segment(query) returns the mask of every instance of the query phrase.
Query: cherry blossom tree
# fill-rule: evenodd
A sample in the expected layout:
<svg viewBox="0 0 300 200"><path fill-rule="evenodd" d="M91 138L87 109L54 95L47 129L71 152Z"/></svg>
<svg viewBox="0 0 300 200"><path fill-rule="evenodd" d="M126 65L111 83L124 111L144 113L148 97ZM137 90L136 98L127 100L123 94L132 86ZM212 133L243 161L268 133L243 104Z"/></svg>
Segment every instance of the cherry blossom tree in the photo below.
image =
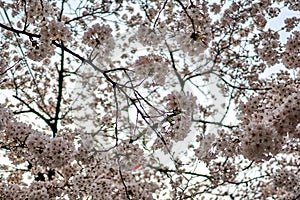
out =
<svg viewBox="0 0 300 200"><path fill-rule="evenodd" d="M1 176L0 187L0 199L122 199L296 199L300 199L300 142L300 38L299 21L300 2L293 0L240 0L236 1L174 0L101 0L63 1L25 0L0 0L1 13L0 30L0 86L1 90L0 119Z"/></svg>

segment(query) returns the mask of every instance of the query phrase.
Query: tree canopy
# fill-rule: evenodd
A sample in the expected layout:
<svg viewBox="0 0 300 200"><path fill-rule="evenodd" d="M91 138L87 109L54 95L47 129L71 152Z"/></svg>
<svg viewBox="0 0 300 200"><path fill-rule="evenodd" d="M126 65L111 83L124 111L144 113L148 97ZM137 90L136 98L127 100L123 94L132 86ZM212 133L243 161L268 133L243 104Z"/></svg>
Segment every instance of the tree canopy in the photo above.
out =
<svg viewBox="0 0 300 200"><path fill-rule="evenodd" d="M122 200L163 199L300 199L300 194L300 27L300 2L293 0L239 0L235 1L167 0L0 0L0 116L0 199L14 200L53 199L118 199Z"/></svg>

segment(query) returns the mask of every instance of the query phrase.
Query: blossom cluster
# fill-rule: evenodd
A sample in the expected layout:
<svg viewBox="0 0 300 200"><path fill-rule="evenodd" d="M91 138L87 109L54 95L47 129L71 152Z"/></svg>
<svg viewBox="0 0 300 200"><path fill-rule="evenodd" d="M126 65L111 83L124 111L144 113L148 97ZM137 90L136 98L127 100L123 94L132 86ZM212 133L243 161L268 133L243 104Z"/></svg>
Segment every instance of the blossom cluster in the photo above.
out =
<svg viewBox="0 0 300 200"><path fill-rule="evenodd" d="M26 21L33 24L39 21L41 21L53 14L54 10L52 9L52 5L45 1L33 0L29 0L31 1L26 2L27 10L27 15L25 16L24 17L23 21Z"/></svg>
<svg viewBox="0 0 300 200"><path fill-rule="evenodd" d="M142 149L136 144L132 144L128 140L118 145L113 154L101 153L108 156L99 158L102 164L100 164L89 154L93 152L93 144L94 140L86 134L79 132L81 138L78 144L79 148L74 146L75 133L58 132L56 137L52 138L48 135L34 130L26 124L16 121L13 117L11 110L1 106L0 113L1 120L0 139L10 146L6 147L13 148L24 148L23 151L14 150L14 155L18 157L25 157L30 164L32 173L36 175L36 180L45 180L43 181L33 181L29 186L21 187L19 185L10 183L0 183L0 197L7 199L55 199L58 197L67 197L73 199L83 198L88 195L98 199L124 199L127 195L123 185L122 181L126 181L130 196L139 199L151 199L156 187L142 180L151 178L141 174L132 175L132 171L138 170L145 162ZM57 179L52 180L51 176L59 176L69 183L71 187L67 187ZM53 175L49 175L49 169L53 169ZM15 157L12 155L10 160L14 161ZM122 177L120 180L120 173L122 173ZM25 160L18 163L22 164Z"/></svg>
<svg viewBox="0 0 300 200"><path fill-rule="evenodd" d="M166 96L165 96L163 100L167 102L166 107L167 110L170 111L182 113L184 113L187 115L191 115L196 107L196 98L192 93L188 92L185 94L176 91L172 91L171 93Z"/></svg>
<svg viewBox="0 0 300 200"><path fill-rule="evenodd" d="M138 42L139 42L144 46L151 46L152 48L157 46L161 44L163 39L159 34L155 33L155 31L145 26L140 26L137 31L136 35Z"/></svg>
<svg viewBox="0 0 300 200"><path fill-rule="evenodd" d="M285 189L285 190L294 193L292 194L297 194L297 191L299 194L300 189L300 185L299 181L298 181L300 177L297 174L293 173L292 172L285 169L280 169L282 170L277 170L275 174L273 175L274 185L277 187L281 187Z"/></svg>
<svg viewBox="0 0 300 200"><path fill-rule="evenodd" d="M257 160L257 161L270 159L273 155L275 155L280 152L281 149L284 143L282 142L283 138L279 137L277 132L275 128L270 124L262 122L263 123L255 122L250 122L249 124L244 127L242 131L246 132L245 133L245 137L241 137L241 144L240 142L241 148L241 152L244 156L250 160Z"/></svg>
<svg viewBox="0 0 300 200"><path fill-rule="evenodd" d="M276 49L277 48L279 47L279 42L274 40L273 41L269 41L267 40L261 43L263 47L258 50L258 53L262 60L266 61L267 64L271 66L272 66L278 63L280 58L280 55Z"/></svg>
<svg viewBox="0 0 300 200"><path fill-rule="evenodd" d="M296 128L300 122L299 116L300 114L300 94L298 93L293 93L287 97L283 102L282 106L277 109L277 111L274 111L274 115L275 119L273 124L274 126L277 130L280 135L285 135L288 133L290 138L300 138L300 136Z"/></svg>
<svg viewBox="0 0 300 200"><path fill-rule="evenodd" d="M299 2L298 2L295 0L284 0L285 4L289 6L287 7L291 10L296 11L300 11L300 6Z"/></svg>
<svg viewBox="0 0 300 200"><path fill-rule="evenodd" d="M74 153L75 148L73 144L69 141L64 140L62 137L58 137L51 139L49 138L47 142L47 137L37 137L33 135L33 136L29 138L26 142L28 146L30 152L33 152L34 156L32 154L30 158L34 163L36 158L41 158L37 160L39 164L44 166L48 166L52 168L59 168L66 164L67 163L72 160Z"/></svg>
<svg viewBox="0 0 300 200"><path fill-rule="evenodd" d="M194 153L196 157L203 161L207 164L209 164L211 160L215 159L216 158L216 154L213 152L212 147L213 145L216 141L216 137L214 134L210 133L204 136L200 135L198 135L196 137L196 142L200 142L200 146L198 148L194 148Z"/></svg>
<svg viewBox="0 0 300 200"><path fill-rule="evenodd" d="M285 47L286 47L285 51L283 54L283 62L287 68L294 69L298 69L300 66L300 32L298 31L294 31L292 35L292 36L289 37Z"/></svg>
<svg viewBox="0 0 300 200"><path fill-rule="evenodd" d="M219 153L222 155L232 157L236 156L239 151L240 153L240 147L239 142L240 142L237 136L239 134L234 132L236 132L236 130L233 130L234 134L228 133L230 132L223 130L225 129L220 129L222 130L218 130L216 139L215 139L212 141L210 141L210 145L211 147L215 146L215 152L213 153L217 154ZM209 149L208 147L205 149Z"/></svg>
<svg viewBox="0 0 300 200"><path fill-rule="evenodd" d="M204 54L202 53L206 50L208 42L209 42L209 38L201 33L195 33L194 32L195 36L191 35L187 35L187 33L178 33L175 38L176 41L181 51L182 51L188 55L194 57L192 56L197 56L200 54ZM189 37L192 36L193 38Z"/></svg>
<svg viewBox="0 0 300 200"><path fill-rule="evenodd" d="M286 30L289 31L293 30L298 25L300 21L300 18L294 17L290 17L292 18L286 18L284 21Z"/></svg>
<svg viewBox="0 0 300 200"><path fill-rule="evenodd" d="M277 169L270 177L270 183L264 187L263 191L265 195L271 197L269 196L277 197L277 199L298 199L300 194L300 185L298 179L299 181L299 171L297 172L294 170L290 170L286 168L280 168L282 169Z"/></svg>
<svg viewBox="0 0 300 200"><path fill-rule="evenodd" d="M5 108L3 104L0 104L0 131L6 130L7 125L9 125L11 120L13 119L13 113L10 109L6 108Z"/></svg>
<svg viewBox="0 0 300 200"><path fill-rule="evenodd" d="M299 119L300 110L299 106L300 102L299 89L299 77L294 80L290 78L288 73L278 73L279 80L285 80L286 84L284 85L280 83L272 83L272 89L266 94L251 97L246 104L241 104L240 107L244 114L240 116L242 121L236 136L241 143L240 150L243 155L251 160L261 161L270 159L273 156L279 153L283 148L284 144L292 138L299 139L299 132L297 128L300 122Z"/></svg>
<svg viewBox="0 0 300 200"><path fill-rule="evenodd" d="M111 115L109 114L107 114L103 116L101 120L101 124L105 125L107 127L112 127L112 120L113 120Z"/></svg>
<svg viewBox="0 0 300 200"><path fill-rule="evenodd" d="M96 48L99 52L95 52L102 54L99 56L103 57L107 56L113 48L115 44L113 38L112 34L112 30L110 26L108 25L101 25L98 23L96 23L85 32L84 33L82 40L84 41L81 41L91 47Z"/></svg>
<svg viewBox="0 0 300 200"><path fill-rule="evenodd" d="M191 125L192 125L191 118L183 115L177 115L173 117L168 119L169 125L169 126L164 127L163 133L164 131L165 135L166 136L172 138L175 142L179 141L183 141L186 137L190 131Z"/></svg>
<svg viewBox="0 0 300 200"><path fill-rule="evenodd" d="M256 48L256 50L261 59L271 66L277 64L279 61L280 57L279 46L280 48L279 35L277 32L273 32L272 30L268 30L263 32L259 35L259 38L261 46L260 48Z"/></svg>
<svg viewBox="0 0 300 200"><path fill-rule="evenodd" d="M126 140L119 144L115 150L115 159L118 160L119 163L123 170L133 171L138 169L144 165L145 165L146 161L145 159L143 150L140 148L138 144L134 144L129 142L129 140Z"/></svg>
<svg viewBox="0 0 300 200"><path fill-rule="evenodd" d="M7 67L6 64L7 66L7 64L5 60L6 59L0 58L0 79L2 75L3 76Z"/></svg>
<svg viewBox="0 0 300 200"><path fill-rule="evenodd" d="M40 33L41 37L40 40L45 43L49 43L53 40L55 40L70 41L72 38L72 34L68 28L61 22L54 20L50 20L52 21L49 21L41 28Z"/></svg>
<svg viewBox="0 0 300 200"><path fill-rule="evenodd" d="M211 180L213 185L216 186L219 184L222 184L223 182L230 181L234 180L234 179L236 176L236 169L235 165L231 162L228 161L223 163L221 162L216 162L209 166L209 169L212 180Z"/></svg>
<svg viewBox="0 0 300 200"><path fill-rule="evenodd" d="M15 143L16 147L20 147L26 144L28 152L22 156L26 155L28 160L33 163L37 163L39 165L47 167L58 168L62 166L70 161L74 153L74 144L69 141L65 140L61 137L51 138L47 135L36 131L26 124L21 122L16 121L11 118L11 113L1 109L1 129L4 130L1 135L1 140L13 145Z"/></svg>
<svg viewBox="0 0 300 200"><path fill-rule="evenodd" d="M163 85L166 79L165 73L166 75L169 70L168 69L168 64L169 64L165 59L158 55L152 54L148 54L150 55L143 56L139 56L138 58L132 65L133 68L135 73L135 77L139 80L143 80L149 78L147 77L152 77L153 79L153 83L156 85Z"/></svg>
<svg viewBox="0 0 300 200"><path fill-rule="evenodd" d="M15 200L34 199L32 200L45 199L54 200L63 195L62 185L57 181L51 181L47 182L39 181L35 181L28 186L24 186L20 187L20 185L8 183L0 183L0 197L10 200Z"/></svg>
<svg viewBox="0 0 300 200"><path fill-rule="evenodd" d="M267 22L267 21L263 15L261 14L256 14L254 18L254 22L257 26L258 28L262 29L266 26Z"/></svg>
<svg viewBox="0 0 300 200"><path fill-rule="evenodd" d="M208 3L206 2L202 2L197 5L193 5L188 8L187 13L192 20L193 20L194 28L199 32L200 32L203 37L202 40L207 42L204 43L208 44L208 42L211 38L210 37L210 28L209 24L211 24L212 19L210 18L208 10ZM217 7L216 5L215 8Z"/></svg>
<svg viewBox="0 0 300 200"><path fill-rule="evenodd" d="M91 196L96 199L116 199L120 200L125 199L128 194L132 199L153 199L152 195L157 187L146 182L149 177L145 177L142 175L137 174L135 175L131 173L122 172L122 179L120 179L120 173L119 169L115 166L111 166L99 164L100 165L90 165L86 167L86 171L82 173L77 173L74 178L69 182L74 185L74 189L68 192L68 197L75 200L77 196L83 198L87 195ZM125 189L122 181L126 183L127 195Z"/></svg>
<svg viewBox="0 0 300 200"><path fill-rule="evenodd" d="M6 138L10 138L13 142L13 140L17 140L23 143L24 142L28 139L28 136L34 133L34 130L31 129L31 127L24 123L15 121L10 121L6 126L6 132L5 130Z"/></svg>
<svg viewBox="0 0 300 200"><path fill-rule="evenodd" d="M166 136L171 138L175 141L181 141L185 139L190 130L192 123L192 114L194 110L196 107L196 97L191 94L192 93L187 92L187 94L183 94L176 91L171 92L171 93L164 97L163 101L167 102L166 107L166 109L171 113L167 115L166 120L168 122L163 128L163 132L164 132Z"/></svg>
<svg viewBox="0 0 300 200"><path fill-rule="evenodd" d="M54 53L55 48L52 43L53 40L70 41L71 39L71 33L67 27L61 22L58 22L54 20L50 20L52 21L46 21L42 23L43 25L40 31L40 35L41 35L40 39L38 42L34 41L32 41L32 46L31 50L27 53L27 56L31 59L35 61L39 61L43 60L43 59L51 56L55 54Z"/></svg>

